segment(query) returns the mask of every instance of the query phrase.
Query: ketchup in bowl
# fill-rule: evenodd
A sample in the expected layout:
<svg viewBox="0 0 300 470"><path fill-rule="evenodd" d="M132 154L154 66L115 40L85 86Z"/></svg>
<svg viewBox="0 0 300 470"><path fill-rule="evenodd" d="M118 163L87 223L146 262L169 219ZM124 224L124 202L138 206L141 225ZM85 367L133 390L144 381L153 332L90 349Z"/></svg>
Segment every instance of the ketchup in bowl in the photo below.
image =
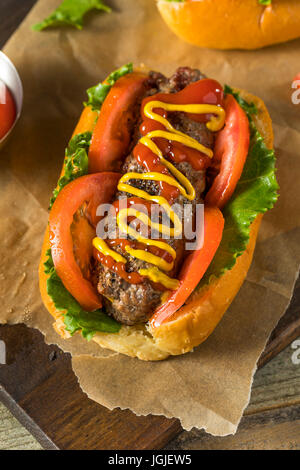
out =
<svg viewBox="0 0 300 470"><path fill-rule="evenodd" d="M9 131L12 127L15 121L16 117L16 108L15 101L12 94L6 85L0 79L0 140L5 137L5 136Z"/></svg>

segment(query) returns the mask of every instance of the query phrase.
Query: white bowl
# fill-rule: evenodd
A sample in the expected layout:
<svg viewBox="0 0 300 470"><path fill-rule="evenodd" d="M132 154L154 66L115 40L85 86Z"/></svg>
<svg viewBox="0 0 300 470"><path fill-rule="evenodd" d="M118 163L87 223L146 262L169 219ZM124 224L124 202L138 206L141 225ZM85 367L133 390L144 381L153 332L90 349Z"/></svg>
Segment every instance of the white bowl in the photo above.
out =
<svg viewBox="0 0 300 470"><path fill-rule="evenodd" d="M11 133L20 116L23 104L23 88L21 80L19 75L15 67L8 57L4 53L0 51L0 80L2 80L12 93L15 101L16 107L16 117L15 121L13 125L6 135L0 140L0 149Z"/></svg>

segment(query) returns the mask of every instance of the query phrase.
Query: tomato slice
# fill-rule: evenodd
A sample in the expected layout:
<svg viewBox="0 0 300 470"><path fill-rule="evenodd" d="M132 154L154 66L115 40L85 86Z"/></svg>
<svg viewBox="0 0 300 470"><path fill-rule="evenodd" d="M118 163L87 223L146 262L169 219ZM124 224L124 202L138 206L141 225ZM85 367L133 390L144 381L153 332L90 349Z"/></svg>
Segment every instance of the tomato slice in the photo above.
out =
<svg viewBox="0 0 300 470"><path fill-rule="evenodd" d="M110 202L114 195L121 175L117 173L104 172L81 177L71 182L62 189L52 207L49 218L49 228L51 249L54 265L58 275L66 288L85 310L92 311L102 307L101 297L90 281L90 272L89 265L92 254L92 239L95 235L95 228L99 219L96 215L97 207L101 204Z"/></svg>
<svg viewBox="0 0 300 470"><path fill-rule="evenodd" d="M205 201L209 205L223 208L232 195L241 176L248 152L250 139L250 134L248 118L233 96L229 94L224 101L224 108L226 113L225 126L217 135L216 140L213 162L216 166L220 165L220 170L206 196Z"/></svg>
<svg viewBox="0 0 300 470"><path fill-rule="evenodd" d="M93 173L103 171L116 171L120 169L122 160L129 148L131 138L130 127L130 123L134 118L135 107L140 97L142 97L145 91L145 82L147 76L137 73L132 73L120 78L112 88L105 99L97 122L93 134L89 154L89 173Z"/></svg>
<svg viewBox="0 0 300 470"><path fill-rule="evenodd" d="M172 317L185 302L189 296L194 290L205 273L211 262L221 241L224 225L224 219L220 210L215 207L205 207L204 212L204 239L203 246L189 255L184 262L178 277L180 284L179 288L171 294L167 301L156 310L150 321L150 323L153 328L157 327L164 322L172 320Z"/></svg>
<svg viewBox="0 0 300 470"><path fill-rule="evenodd" d="M184 105L191 104L209 104L222 106L224 96L223 89L220 83L212 79L202 79L195 82L192 82L180 91L173 93L159 93L145 98L142 103L142 110L144 110L145 105L153 100L171 104L180 104ZM199 122L206 122L210 119L210 114L196 114L188 113L189 118ZM143 111L143 118L146 119L146 117ZM154 127L157 128L157 122Z"/></svg>
<svg viewBox="0 0 300 470"><path fill-rule="evenodd" d="M16 108L14 99L11 93L4 83L0 81L0 140L6 135L13 125L15 121L16 117Z"/></svg>

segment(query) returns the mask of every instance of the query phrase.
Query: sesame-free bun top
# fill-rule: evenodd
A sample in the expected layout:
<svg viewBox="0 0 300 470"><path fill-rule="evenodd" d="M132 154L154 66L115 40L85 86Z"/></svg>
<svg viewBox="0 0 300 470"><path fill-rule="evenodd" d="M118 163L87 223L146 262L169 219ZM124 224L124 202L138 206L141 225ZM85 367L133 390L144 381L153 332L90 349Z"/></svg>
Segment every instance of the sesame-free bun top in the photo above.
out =
<svg viewBox="0 0 300 470"><path fill-rule="evenodd" d="M267 6L260 4L258 0L188 0L182 2L174 1L157 0L157 6L163 18L172 31L181 38L196 46L220 49L256 49L273 44L283 42L300 37L300 2L296 0L272 0L271 4Z"/></svg>

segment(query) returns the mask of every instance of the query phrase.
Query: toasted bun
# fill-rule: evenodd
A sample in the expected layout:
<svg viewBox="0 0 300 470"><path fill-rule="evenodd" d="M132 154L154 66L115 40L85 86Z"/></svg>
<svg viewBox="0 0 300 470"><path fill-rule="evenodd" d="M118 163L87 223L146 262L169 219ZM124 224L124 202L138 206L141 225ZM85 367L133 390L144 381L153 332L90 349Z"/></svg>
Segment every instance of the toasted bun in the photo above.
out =
<svg viewBox="0 0 300 470"><path fill-rule="evenodd" d="M178 311L174 320L163 324L155 329L143 325L139 326L123 326L118 334L98 333L92 339L102 347L144 360L161 360L171 355L178 355L188 352L201 343L212 333L239 290L245 278L251 263L255 247L257 234L262 216L258 216L251 226L250 240L246 250L237 260L235 266L221 277L212 281L209 285L195 291L186 304ZM62 316L63 312L56 309L52 300L47 293L47 276L44 271L44 263L47 257L46 252L50 246L48 228L45 235L39 269L40 290L43 301L47 309L55 319L54 328L62 337L66 338L70 336L65 330ZM255 118L255 124L262 135L268 148L273 148L273 135L271 119L262 100L244 91L238 90L247 101L255 103L259 111Z"/></svg>
<svg viewBox="0 0 300 470"><path fill-rule="evenodd" d="M272 0L272 4L268 6L261 5L258 0L188 0L184 3L173 1L158 0L157 6L163 18L172 31L181 38L197 46L221 49L256 49L269 45L294 39L300 36L300 2L296 0Z"/></svg>

